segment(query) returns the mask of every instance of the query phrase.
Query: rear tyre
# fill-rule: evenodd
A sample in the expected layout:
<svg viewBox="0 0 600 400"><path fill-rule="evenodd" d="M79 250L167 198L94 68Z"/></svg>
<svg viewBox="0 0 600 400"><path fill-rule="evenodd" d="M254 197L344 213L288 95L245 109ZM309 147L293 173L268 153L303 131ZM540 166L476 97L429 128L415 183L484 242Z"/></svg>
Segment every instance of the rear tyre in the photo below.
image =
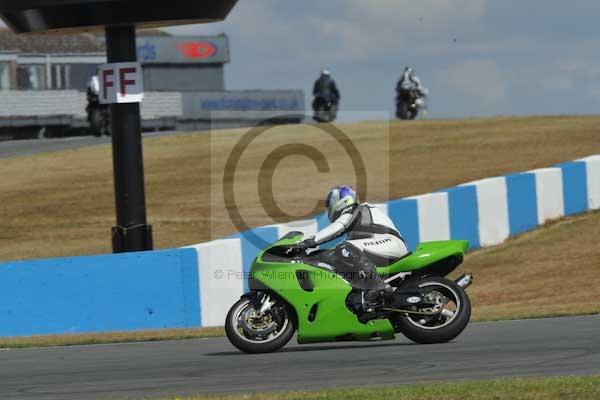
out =
<svg viewBox="0 0 600 400"><path fill-rule="evenodd" d="M435 316L412 315L406 314L397 318L394 322L395 329L416 343L425 344L443 343L448 342L460 335L466 327L471 317L471 305L470 300L465 290L453 281L445 278L437 277L426 277L418 282L417 286L423 289L430 289L429 295L442 301L438 305L440 312Z"/></svg>
<svg viewBox="0 0 600 400"><path fill-rule="evenodd" d="M287 344L293 336L295 331L291 312L288 305L278 300L268 311L261 314L248 298L242 298L232 306L226 318L225 329L228 338L233 345L240 350L247 353L267 353L277 351Z"/></svg>

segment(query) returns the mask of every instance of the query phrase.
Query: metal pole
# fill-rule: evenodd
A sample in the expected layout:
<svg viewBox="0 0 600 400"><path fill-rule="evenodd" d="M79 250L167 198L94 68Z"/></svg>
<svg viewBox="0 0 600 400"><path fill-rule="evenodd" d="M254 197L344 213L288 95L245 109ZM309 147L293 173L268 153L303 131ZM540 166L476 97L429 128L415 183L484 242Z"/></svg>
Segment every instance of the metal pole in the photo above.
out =
<svg viewBox="0 0 600 400"><path fill-rule="evenodd" d="M112 136L113 162L117 226L112 228L113 248L114 253L151 250L153 246L151 226L147 225L145 195L144 172L142 146L140 107L138 103L110 104ZM110 26L106 27L107 58L109 63L126 62L137 62L136 39L135 26Z"/></svg>

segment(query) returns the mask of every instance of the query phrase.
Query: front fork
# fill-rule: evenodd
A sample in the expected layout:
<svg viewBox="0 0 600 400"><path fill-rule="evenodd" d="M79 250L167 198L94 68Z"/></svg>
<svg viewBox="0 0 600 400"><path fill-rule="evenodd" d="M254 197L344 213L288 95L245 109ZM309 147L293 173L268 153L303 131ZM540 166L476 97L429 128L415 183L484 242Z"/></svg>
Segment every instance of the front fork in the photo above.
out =
<svg viewBox="0 0 600 400"><path fill-rule="evenodd" d="M256 318L262 318L265 314L270 312L277 320L281 319L280 310L278 306L276 306L278 300L272 296L269 292L254 290L243 295L242 298L247 298L253 306L256 311Z"/></svg>

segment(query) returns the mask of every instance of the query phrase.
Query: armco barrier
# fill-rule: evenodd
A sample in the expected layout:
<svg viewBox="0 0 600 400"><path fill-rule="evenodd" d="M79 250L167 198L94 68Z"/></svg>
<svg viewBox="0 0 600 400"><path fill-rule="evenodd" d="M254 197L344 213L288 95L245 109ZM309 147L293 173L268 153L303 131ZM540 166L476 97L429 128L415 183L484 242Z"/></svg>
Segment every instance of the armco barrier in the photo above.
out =
<svg viewBox="0 0 600 400"><path fill-rule="evenodd" d="M0 336L14 336L67 333L100 332L223 325L227 310L247 288L245 275L259 249L240 233L232 237L177 250L19 262L0 264ZM429 194L391 201L378 205L394 221L405 237L410 248L414 249L419 242L452 239L467 239L472 249L499 244L509 237L528 231L550 220L600 208L600 154L548 168L499 177L484 179ZM328 223L324 214L312 220L255 228L251 232L269 243L292 230L312 235Z"/></svg>

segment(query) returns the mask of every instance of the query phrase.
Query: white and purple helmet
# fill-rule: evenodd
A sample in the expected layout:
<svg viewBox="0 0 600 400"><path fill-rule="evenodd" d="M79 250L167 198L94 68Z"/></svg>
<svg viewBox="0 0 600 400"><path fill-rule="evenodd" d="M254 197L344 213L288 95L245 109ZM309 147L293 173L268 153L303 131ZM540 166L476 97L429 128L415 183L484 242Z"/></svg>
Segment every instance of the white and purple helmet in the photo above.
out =
<svg viewBox="0 0 600 400"><path fill-rule="evenodd" d="M340 186L332 189L328 194L326 202L327 214L330 222L333 222L339 218L343 211L352 206L358 205L359 201L357 194L351 186Z"/></svg>

